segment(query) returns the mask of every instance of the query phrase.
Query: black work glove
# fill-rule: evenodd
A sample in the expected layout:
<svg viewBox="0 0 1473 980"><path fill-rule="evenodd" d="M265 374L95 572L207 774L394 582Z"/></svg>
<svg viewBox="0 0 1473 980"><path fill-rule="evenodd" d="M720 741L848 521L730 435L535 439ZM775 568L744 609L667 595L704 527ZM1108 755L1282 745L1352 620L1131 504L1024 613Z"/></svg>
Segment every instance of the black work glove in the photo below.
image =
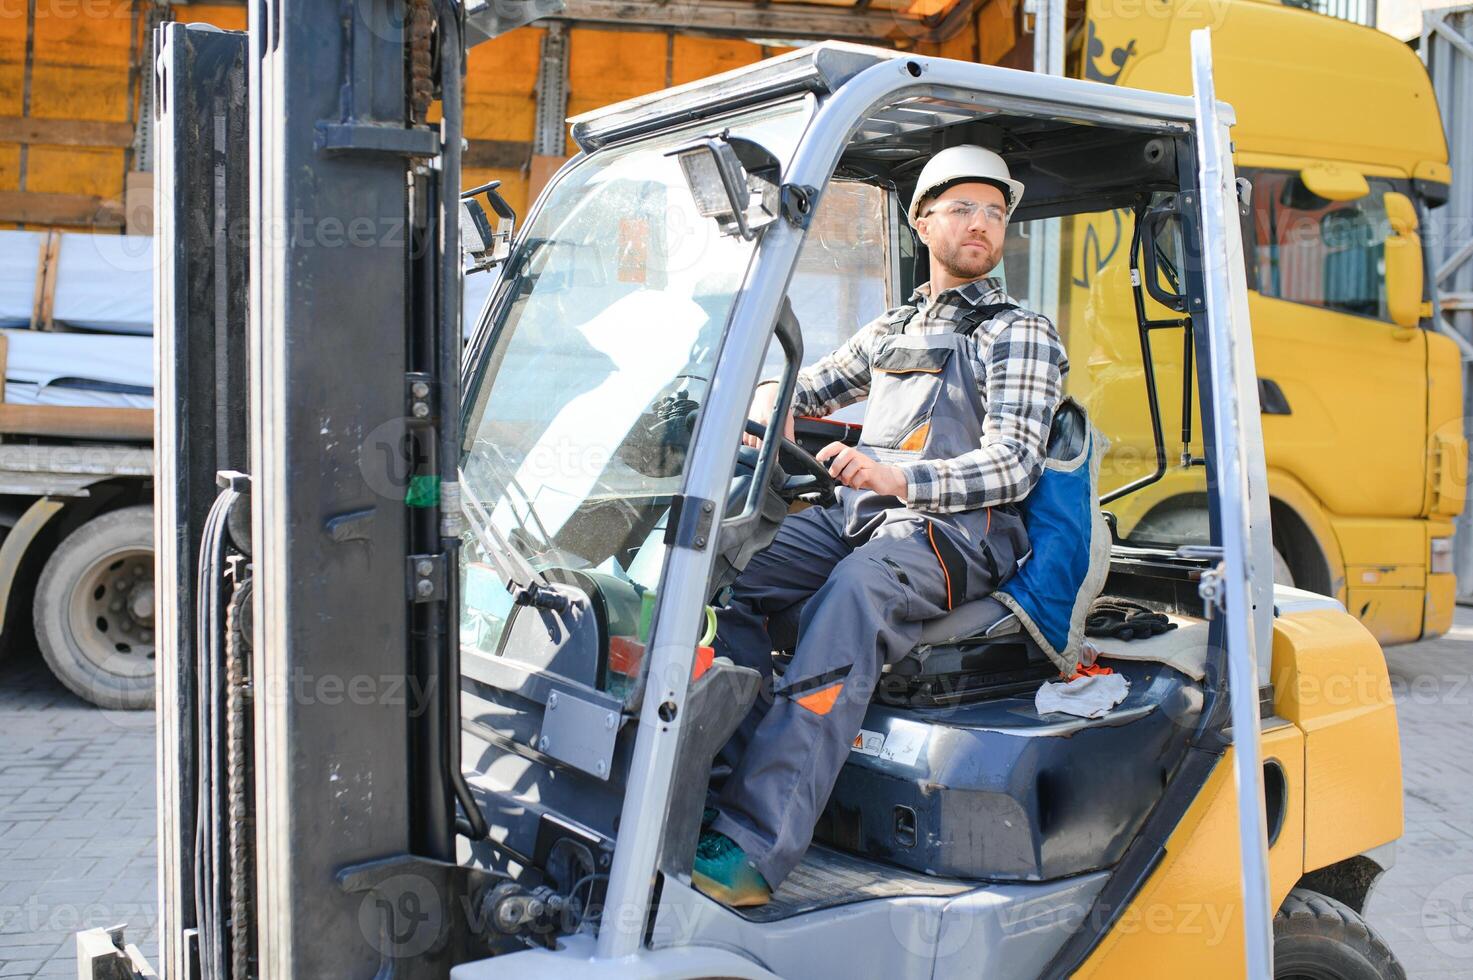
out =
<svg viewBox="0 0 1473 980"><path fill-rule="evenodd" d="M1146 638L1162 634L1177 627L1163 613L1155 612L1140 604L1125 599L1101 597L1092 604L1086 619L1086 635L1092 637L1107 637L1126 641Z"/></svg>

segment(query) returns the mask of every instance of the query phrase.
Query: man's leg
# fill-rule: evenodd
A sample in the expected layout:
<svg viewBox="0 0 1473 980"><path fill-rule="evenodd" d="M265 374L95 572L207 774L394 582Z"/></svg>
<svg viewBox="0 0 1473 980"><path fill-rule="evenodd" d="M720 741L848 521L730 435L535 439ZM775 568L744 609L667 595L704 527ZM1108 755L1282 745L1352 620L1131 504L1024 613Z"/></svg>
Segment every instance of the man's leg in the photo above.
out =
<svg viewBox="0 0 1473 980"><path fill-rule="evenodd" d="M774 689L775 701L758 726L734 773L723 788L713 829L735 841L771 887L776 887L800 860L864 717L882 664L900 659L916 644L924 621L944 613L945 577L921 524L888 526L834 567L829 579L805 607L793 664Z"/></svg>
<svg viewBox="0 0 1473 980"><path fill-rule="evenodd" d="M716 758L716 779L718 783L735 767L771 702L772 654L774 645L766 624L769 617L779 614L817 592L836 564L851 551L841 535L842 515L834 508L811 507L785 518L770 546L755 555L733 584L729 604L717 611L716 655L729 657L734 664L757 670L764 680L756 702Z"/></svg>

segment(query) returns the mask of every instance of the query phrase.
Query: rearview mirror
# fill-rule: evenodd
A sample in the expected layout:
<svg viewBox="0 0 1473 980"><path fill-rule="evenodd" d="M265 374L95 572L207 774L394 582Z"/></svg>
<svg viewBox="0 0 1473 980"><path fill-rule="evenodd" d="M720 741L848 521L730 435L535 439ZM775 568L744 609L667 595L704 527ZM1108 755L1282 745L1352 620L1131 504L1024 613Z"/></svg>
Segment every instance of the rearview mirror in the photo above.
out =
<svg viewBox="0 0 1473 980"><path fill-rule="evenodd" d="M515 213L499 193L500 180L462 192L460 230L462 254L467 263L467 272L473 272L489 268L505 260L509 254L515 226ZM476 197L485 194L495 216L494 224Z"/></svg>
<svg viewBox="0 0 1473 980"><path fill-rule="evenodd" d="M1424 281L1424 261L1418 229L1419 223L1415 207L1408 196L1399 192L1388 192L1383 195L1383 204L1391 229L1384 246L1385 282L1388 312L1393 322L1402 327L1416 327L1420 321Z"/></svg>
<svg viewBox="0 0 1473 980"><path fill-rule="evenodd" d="M1142 283L1150 296L1165 307L1179 313L1186 311L1187 301L1182 275L1186 260L1180 210L1181 203L1179 197L1173 194L1154 205L1139 217L1140 258L1142 262Z"/></svg>

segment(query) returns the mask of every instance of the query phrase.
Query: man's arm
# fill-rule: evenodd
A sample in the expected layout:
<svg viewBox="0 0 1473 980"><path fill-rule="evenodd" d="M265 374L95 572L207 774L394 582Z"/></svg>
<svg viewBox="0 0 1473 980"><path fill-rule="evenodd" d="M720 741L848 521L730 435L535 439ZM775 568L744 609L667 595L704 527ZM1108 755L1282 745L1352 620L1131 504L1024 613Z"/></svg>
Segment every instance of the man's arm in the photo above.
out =
<svg viewBox="0 0 1473 980"><path fill-rule="evenodd" d="M898 464L906 479L905 503L913 509L942 513L963 511L1021 500L1032 489L1042 470L1052 418L1063 396L1063 378L1069 368L1062 344L1052 322L1039 314L1019 316L998 333L987 352L987 402L983 436L979 448L950 459L917 461Z"/></svg>
<svg viewBox="0 0 1473 980"><path fill-rule="evenodd" d="M800 416L822 417L866 397L870 389L871 377L870 355L874 342L888 330L887 317L883 316L861 328L847 341L825 357L799 372L793 404L793 413Z"/></svg>
<svg viewBox="0 0 1473 980"><path fill-rule="evenodd" d="M868 394L871 379L870 354L874 341L888 330L888 312L858 330L847 342L809 367L798 372L792 407L784 428L784 436L793 438L793 416L822 417L860 400ZM748 417L764 425L772 416L779 386L777 378L759 382ZM743 444L755 447L759 441L749 434L743 434Z"/></svg>

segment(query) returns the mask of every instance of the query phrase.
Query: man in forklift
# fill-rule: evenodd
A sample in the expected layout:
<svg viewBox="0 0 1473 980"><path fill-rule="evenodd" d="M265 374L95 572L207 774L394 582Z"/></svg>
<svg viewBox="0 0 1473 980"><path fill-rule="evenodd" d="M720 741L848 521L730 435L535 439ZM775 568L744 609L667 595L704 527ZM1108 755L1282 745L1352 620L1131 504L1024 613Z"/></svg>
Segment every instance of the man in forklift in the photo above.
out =
<svg viewBox="0 0 1473 980"><path fill-rule="evenodd" d="M1006 225L1024 190L997 153L966 144L939 151L923 167L907 216L929 253L930 281L915 290L910 304L887 312L798 376L793 413L818 417L868 398L859 447L833 442L817 454L840 486L834 503L787 516L770 546L754 557L733 585L729 604L718 612L717 654L760 671L773 697L760 697L718 758L716 777L729 771L704 819L692 877L699 890L731 906L760 906L800 861L860 727L881 668L912 651L924 622L998 589L1030 554L1027 535L1016 506L1037 483L1068 363L1053 323L1011 302L992 272L1001 261ZM794 655L787 671L774 683L770 624L800 611ZM753 402L753 421L771 422L778 386L764 383ZM792 438L792 413L784 430Z"/></svg>

